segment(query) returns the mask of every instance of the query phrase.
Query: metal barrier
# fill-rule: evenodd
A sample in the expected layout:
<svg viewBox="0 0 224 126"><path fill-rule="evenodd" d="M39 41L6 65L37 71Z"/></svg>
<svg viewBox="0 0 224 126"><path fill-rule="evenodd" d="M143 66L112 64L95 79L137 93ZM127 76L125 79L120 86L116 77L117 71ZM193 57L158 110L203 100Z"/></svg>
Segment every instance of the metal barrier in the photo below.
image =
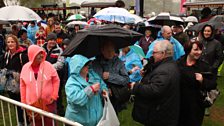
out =
<svg viewBox="0 0 224 126"><path fill-rule="evenodd" d="M12 104L14 108L15 106L16 121L16 125L19 125L19 120L17 114L18 116L17 110L17 106L23 108L23 109L32 111L32 118L33 126L35 126L34 112L39 114L41 115L42 125L43 126L44 126L44 117L48 117L48 118L52 119L52 125L54 126L58 125L54 121L61 122L63 126L67 125L76 126L82 126L82 125L76 122L71 121L63 117L61 117L55 114L47 112L42 110L25 104L0 95L0 99L2 118L3 121L2 122L4 126L14 126L13 123L11 106ZM23 111L23 116L25 124L23 125L28 126L26 118L26 113L27 112ZM4 106L4 101L7 105L8 113L9 114L5 113ZM9 120L9 123L6 123L6 118ZM8 118L6 116L8 115ZM1 123L0 125L2 125Z"/></svg>

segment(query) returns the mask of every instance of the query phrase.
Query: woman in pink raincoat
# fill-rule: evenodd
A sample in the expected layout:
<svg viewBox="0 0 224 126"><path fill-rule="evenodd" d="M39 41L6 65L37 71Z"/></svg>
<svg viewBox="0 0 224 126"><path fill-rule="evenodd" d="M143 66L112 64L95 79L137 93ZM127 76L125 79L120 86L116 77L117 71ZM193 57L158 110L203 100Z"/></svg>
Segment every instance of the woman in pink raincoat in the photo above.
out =
<svg viewBox="0 0 224 126"><path fill-rule="evenodd" d="M28 52L29 62L25 64L21 71L20 82L21 102L22 102L29 105L35 104L34 103L41 99L43 102L44 107L50 112L55 113L56 113L56 101L58 97L59 82L60 82L58 75L54 67L49 62L45 61L46 55L45 51L40 47L36 45L32 45L28 48ZM52 119L50 119L46 117L44 117L44 122L46 126L50 126L54 124L52 124ZM40 120L35 119L35 126L41 126L42 121Z"/></svg>

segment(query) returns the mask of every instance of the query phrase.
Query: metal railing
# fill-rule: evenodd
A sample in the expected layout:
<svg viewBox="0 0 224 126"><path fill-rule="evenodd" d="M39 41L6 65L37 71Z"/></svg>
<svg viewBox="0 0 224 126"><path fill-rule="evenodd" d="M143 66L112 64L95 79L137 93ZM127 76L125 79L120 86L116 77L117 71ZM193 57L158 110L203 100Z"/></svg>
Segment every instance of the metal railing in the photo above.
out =
<svg viewBox="0 0 224 126"><path fill-rule="evenodd" d="M16 116L16 125L19 125L19 122L17 110L17 106L22 108L23 109L32 111L32 120L29 121L32 121L34 126L35 126L34 112L40 114L42 122L42 126L44 126L44 117L48 117L48 118L52 119L52 125L55 126L57 125L58 126L54 121L61 122L63 126L69 125L74 126L82 126L82 125L76 122L71 121L65 118L52 113L47 112L42 110L25 104L11 99L4 96L0 95L0 102L2 117L2 122L4 126L13 126L13 122L12 115L13 115L11 105L15 108L15 112L14 112ZM23 113L24 125L27 126L28 126L26 117L26 113L24 110ZM5 109L4 102L7 104L7 110L3 110ZM6 122L6 117L8 121L9 119L9 123ZM4 112L8 110L8 113ZM7 116L8 114L8 118Z"/></svg>

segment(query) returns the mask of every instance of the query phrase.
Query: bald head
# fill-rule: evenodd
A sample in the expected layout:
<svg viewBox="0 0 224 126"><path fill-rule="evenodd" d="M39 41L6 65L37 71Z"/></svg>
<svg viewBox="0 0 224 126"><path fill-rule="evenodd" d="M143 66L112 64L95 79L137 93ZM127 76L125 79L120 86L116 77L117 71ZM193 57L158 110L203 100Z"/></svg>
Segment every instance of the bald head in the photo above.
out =
<svg viewBox="0 0 224 126"><path fill-rule="evenodd" d="M172 32L171 27L165 25L161 28L161 32L164 39L169 40L170 40L171 35L172 37Z"/></svg>

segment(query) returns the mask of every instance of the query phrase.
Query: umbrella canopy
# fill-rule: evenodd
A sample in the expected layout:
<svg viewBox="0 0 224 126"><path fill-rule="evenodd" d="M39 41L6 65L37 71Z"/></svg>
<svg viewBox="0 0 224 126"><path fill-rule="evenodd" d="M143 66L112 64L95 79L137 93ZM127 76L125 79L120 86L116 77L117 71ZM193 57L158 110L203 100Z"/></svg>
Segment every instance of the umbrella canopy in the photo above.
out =
<svg viewBox="0 0 224 126"><path fill-rule="evenodd" d="M183 19L181 17L170 15L170 13L162 13L158 14L158 15L147 20L150 24L163 25L161 26L165 25L169 25L170 26L175 25L179 25L184 23Z"/></svg>
<svg viewBox="0 0 224 126"><path fill-rule="evenodd" d="M94 17L98 19L112 22L125 23L134 22L135 20L135 19L127 10L123 8L113 7L107 7L109 8L105 8L97 12L93 17Z"/></svg>
<svg viewBox="0 0 224 126"><path fill-rule="evenodd" d="M68 56L72 56L75 54L80 54L85 56L89 58L96 56L100 54L100 46L103 41L107 37L111 40L112 40L115 45L116 49L119 49L127 46L132 45L138 40L139 40L142 35L142 34L139 33L131 30L125 29L119 26L113 25L103 25L101 26L97 25L95 26L95 25L88 28L89 29L80 30L77 34L73 39L69 45L64 51L62 55Z"/></svg>
<svg viewBox="0 0 224 126"><path fill-rule="evenodd" d="M199 23L195 25L194 25L188 29L194 31L198 31L202 30L202 29L206 24L210 25L214 27L214 29L218 29L224 27L224 22L218 22L213 20L215 19L211 20L210 18L210 20L205 22Z"/></svg>
<svg viewBox="0 0 224 126"><path fill-rule="evenodd" d="M87 18L82 15L80 14L75 14L70 16L69 16L66 21L80 20Z"/></svg>
<svg viewBox="0 0 224 126"><path fill-rule="evenodd" d="M188 16L185 20L185 22L193 22L198 23L198 19L194 16Z"/></svg>
<svg viewBox="0 0 224 126"><path fill-rule="evenodd" d="M0 20L9 21L40 21L41 19L39 15L32 10L26 7L22 6L8 6L0 8Z"/></svg>
<svg viewBox="0 0 224 126"><path fill-rule="evenodd" d="M4 24L2 25L6 24L10 24L10 22L0 20L0 24Z"/></svg>
<svg viewBox="0 0 224 126"><path fill-rule="evenodd" d="M224 22L224 15L217 15L213 17L208 21L213 22Z"/></svg>
<svg viewBox="0 0 224 126"><path fill-rule="evenodd" d="M135 14L131 14L134 19L134 23L136 24L140 22L144 22L142 18L142 17L139 16Z"/></svg>
<svg viewBox="0 0 224 126"><path fill-rule="evenodd" d="M80 25L81 28L83 28L88 25L88 23L84 21L71 21L73 22L69 22L66 26L66 27L73 28L74 28L75 25Z"/></svg>

